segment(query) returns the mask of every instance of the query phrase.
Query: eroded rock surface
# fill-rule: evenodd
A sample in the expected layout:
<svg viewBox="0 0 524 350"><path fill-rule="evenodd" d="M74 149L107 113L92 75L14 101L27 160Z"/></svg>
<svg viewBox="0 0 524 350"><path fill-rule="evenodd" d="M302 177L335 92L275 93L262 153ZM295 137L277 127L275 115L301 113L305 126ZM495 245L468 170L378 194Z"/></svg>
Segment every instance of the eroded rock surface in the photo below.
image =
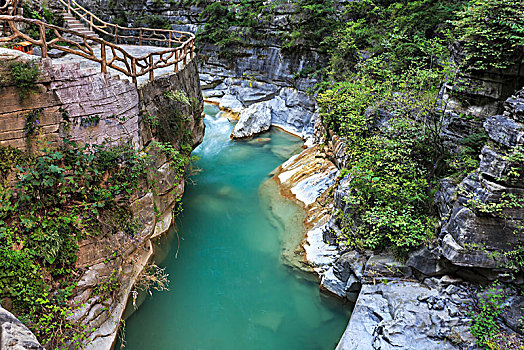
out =
<svg viewBox="0 0 524 350"><path fill-rule="evenodd" d="M509 251L520 244L518 232L522 232L521 224L524 220L524 211L519 205L519 201L524 198L523 171L510 160L510 156L516 149L524 144L524 126L519 120L521 111L524 107L524 99L520 90L516 95L506 101L504 114L486 118L483 124L491 142L482 149L480 167L464 179L455 188L448 186L449 180L442 185L441 194L437 196L444 221L441 236L442 255L453 264L465 267L491 269L495 273L483 276L492 280L499 278L508 279L506 274L510 272L506 265L506 259L501 253ZM497 203L507 203L500 208L500 212L491 212L486 208Z"/></svg>
<svg viewBox="0 0 524 350"><path fill-rule="evenodd" d="M32 332L12 314L0 306L0 349L5 350L44 350Z"/></svg>
<svg viewBox="0 0 524 350"><path fill-rule="evenodd" d="M201 85L204 86L203 96L207 101L217 104L223 111L227 111L233 118L240 120L232 135L233 138L242 138L249 137L268 130L270 126L277 126L306 140L313 136L315 120L319 117L316 113L316 104L314 98L297 89L278 85L271 83L264 83L248 80L216 77L208 74L200 74Z"/></svg>
<svg viewBox="0 0 524 350"><path fill-rule="evenodd" d="M415 349L458 349L472 349L476 348L474 339L469 330L470 321L467 315L467 305L473 302L467 286L456 286L456 288L447 288L446 284L437 283L431 287L420 282L405 282L395 281L388 283L366 284L362 288L350 321L336 349L340 350Z"/></svg>

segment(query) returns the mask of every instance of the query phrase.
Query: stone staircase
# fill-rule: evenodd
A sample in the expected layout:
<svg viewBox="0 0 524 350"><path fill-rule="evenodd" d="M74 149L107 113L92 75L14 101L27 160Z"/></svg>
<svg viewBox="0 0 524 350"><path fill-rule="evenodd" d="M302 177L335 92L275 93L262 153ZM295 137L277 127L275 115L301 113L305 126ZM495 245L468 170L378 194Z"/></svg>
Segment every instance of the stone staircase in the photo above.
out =
<svg viewBox="0 0 524 350"><path fill-rule="evenodd" d="M83 23L79 20L74 17L70 14L66 12L63 12L62 16L64 20L65 27L69 29L73 30L82 34L96 38L99 38L99 35L92 31Z"/></svg>

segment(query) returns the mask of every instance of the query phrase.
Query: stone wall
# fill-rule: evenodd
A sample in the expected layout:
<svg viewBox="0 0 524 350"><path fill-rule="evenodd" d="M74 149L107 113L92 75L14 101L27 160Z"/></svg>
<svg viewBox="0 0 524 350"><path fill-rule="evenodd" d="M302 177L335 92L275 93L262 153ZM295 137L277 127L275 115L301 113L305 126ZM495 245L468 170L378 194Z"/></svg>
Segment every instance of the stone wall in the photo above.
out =
<svg viewBox="0 0 524 350"><path fill-rule="evenodd" d="M114 343L119 325L132 288L138 276L147 265L153 255L152 240L166 232L173 222L173 209L184 190L184 182L175 172L170 161L153 146L155 141L169 142L176 148L180 148L182 143L194 148L202 141L205 127L202 119L203 102L196 59L189 63L180 72L160 77L137 88L128 80L101 73L91 68L81 68L78 64L54 64L51 59L35 60L42 72L34 85L33 92L22 99L20 89L15 86L10 73L9 62L27 60L29 56L10 50L0 49L0 95L2 99L0 106L0 146L10 146L35 152L42 146L41 142L50 142L51 146L59 144L65 136L81 143L126 143L155 156L155 168L148 175L158 184L154 190L144 187L131 204L132 209L141 225L141 231L132 237L121 232L105 237L90 237L79 243L80 248L76 265L82 275L74 291L74 312L70 319L95 329L87 349L109 349ZM151 126L144 120L147 115L152 115L168 124L172 121L179 123L180 133L171 135L165 140L157 140ZM101 300L93 288L115 276L119 276L120 287L108 300ZM39 111L39 127L37 133L29 138L23 132L28 113ZM176 92L187 98L180 101L169 97L165 92Z"/></svg>
<svg viewBox="0 0 524 350"><path fill-rule="evenodd" d="M0 93L2 100L0 107L0 146L11 146L25 150L29 147L35 147L38 141L55 143L60 141L62 137L68 135L72 140L84 142L97 143L107 140L113 143L122 142L131 142L137 149L140 145L138 121L139 111L139 98L135 86L127 80L101 73L95 69L80 69L80 64L54 65L51 59L39 60L12 50L0 49L0 75L2 79L0 83ZM15 60L20 62L32 60L39 65L41 73L30 92L23 92L13 81L9 66ZM39 120L40 127L38 133L28 139L24 133L24 128L28 114L41 109Z"/></svg>

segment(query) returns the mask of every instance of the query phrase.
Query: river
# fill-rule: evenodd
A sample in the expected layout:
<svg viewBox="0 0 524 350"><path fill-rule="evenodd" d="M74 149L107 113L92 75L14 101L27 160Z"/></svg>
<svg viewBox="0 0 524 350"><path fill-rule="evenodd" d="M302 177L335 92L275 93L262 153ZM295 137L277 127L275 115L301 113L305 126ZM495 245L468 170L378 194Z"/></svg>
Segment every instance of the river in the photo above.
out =
<svg viewBox="0 0 524 350"><path fill-rule="evenodd" d="M170 281L170 291L154 292L126 322L125 330L126 350L153 349L221 350L280 349L293 350L333 349L344 330L349 318L349 308L338 300L320 293L317 282L282 263L282 245L289 230L301 231L300 220L303 210L291 204L279 206L277 219L270 210L263 184L269 179L268 174L291 156L301 151L301 140L277 129L249 141L229 141L229 135L234 125L227 120L217 116L218 107L206 104L206 133L203 143L193 152L201 158L197 163L201 171L192 176L183 198L183 212L178 220L177 233L171 232L172 242L161 265L166 268Z"/></svg>

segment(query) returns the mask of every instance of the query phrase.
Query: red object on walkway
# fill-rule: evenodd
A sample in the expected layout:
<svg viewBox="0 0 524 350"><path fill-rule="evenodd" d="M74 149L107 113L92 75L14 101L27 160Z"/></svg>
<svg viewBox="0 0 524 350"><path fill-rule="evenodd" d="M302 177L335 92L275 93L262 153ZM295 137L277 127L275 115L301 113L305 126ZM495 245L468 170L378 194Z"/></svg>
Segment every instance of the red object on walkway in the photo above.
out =
<svg viewBox="0 0 524 350"><path fill-rule="evenodd" d="M33 50L31 42L25 41L24 42L18 43L13 46L13 49L16 50L32 55L33 54Z"/></svg>

